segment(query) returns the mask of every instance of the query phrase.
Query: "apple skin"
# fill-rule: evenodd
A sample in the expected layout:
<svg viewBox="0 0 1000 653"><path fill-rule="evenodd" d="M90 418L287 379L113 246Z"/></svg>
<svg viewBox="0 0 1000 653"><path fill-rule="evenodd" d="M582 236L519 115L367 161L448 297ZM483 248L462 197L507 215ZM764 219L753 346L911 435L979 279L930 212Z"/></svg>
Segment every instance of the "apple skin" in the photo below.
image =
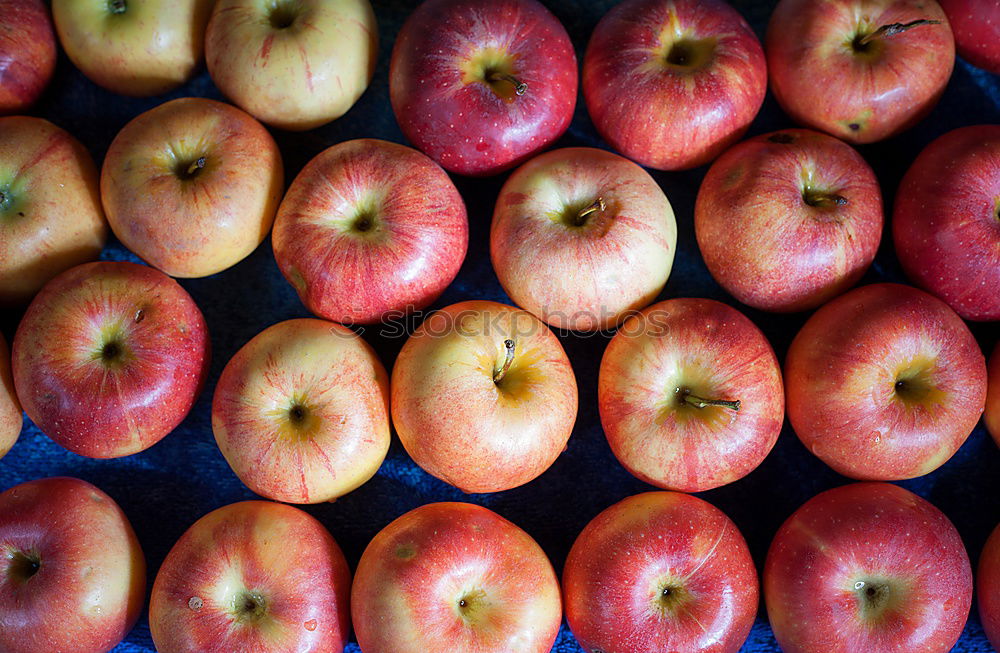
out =
<svg viewBox="0 0 1000 653"><path fill-rule="evenodd" d="M124 512L110 496L91 484L75 478L57 477L31 481L14 487L0 494L0 649L7 653L37 653L44 651L67 653L103 653L114 648L130 632L141 611L145 596L145 560L140 544Z"/></svg>
<svg viewBox="0 0 1000 653"><path fill-rule="evenodd" d="M983 627L990 642L994 649L1000 649L1000 527L996 527L992 533L986 543L979 560L976 576L976 586L978 602L978 611Z"/></svg>
<svg viewBox="0 0 1000 653"><path fill-rule="evenodd" d="M1000 343L999 341L990 358L988 370L988 387L986 403L984 414L984 420L987 430L1000 446Z"/></svg>
<svg viewBox="0 0 1000 653"><path fill-rule="evenodd" d="M315 503L332 500L360 486L374 475L384 459L390 444L388 375L371 346L346 327L317 319L297 319L281 322L264 330L241 348L227 364L216 387L212 409L212 422L215 438L225 458L242 481L256 493L275 500L293 503Z"/></svg>
<svg viewBox="0 0 1000 653"><path fill-rule="evenodd" d="M1000 3L995 0L938 0L946 14L952 29L958 54L972 64L995 74L1000 74Z"/></svg>
<svg viewBox="0 0 1000 653"><path fill-rule="evenodd" d="M755 137L731 148L711 166L701 185L695 208L695 229L700 251L713 278L740 302L759 309L783 313L813 309L858 283L876 255L883 228L882 200L879 183L870 167L856 150L834 138L812 130L788 129Z"/></svg>
<svg viewBox="0 0 1000 653"><path fill-rule="evenodd" d="M616 150L645 166L663 170L689 169L709 162L742 136L758 112L767 91L767 73L764 53L754 32L738 12L723 0L627 0L614 7L600 20L588 44L583 65L583 89L588 111L600 135ZM686 57L685 62L671 63L667 57Z"/></svg>
<svg viewBox="0 0 1000 653"><path fill-rule="evenodd" d="M887 653L901 651L947 653L958 639L967 619L972 600L973 582L971 567L962 539L949 519L931 503L900 487L885 483L855 483L822 492L799 508L781 527L772 542L764 568L763 583L769 621L782 652L789 653Z"/></svg>
<svg viewBox="0 0 1000 653"><path fill-rule="evenodd" d="M68 268L98 258L107 237L108 229L99 195L97 170L89 153L82 144L66 131L41 118L22 116L0 117L0 210L0 307L25 305L45 283Z"/></svg>
<svg viewBox="0 0 1000 653"><path fill-rule="evenodd" d="M217 0L207 29L205 48L208 71L218 88L238 105L261 121L278 128L297 131L315 128L342 116L359 99L372 79L378 55L378 32L375 15L368 0L307 0L268 2L257 0Z"/></svg>
<svg viewBox="0 0 1000 653"><path fill-rule="evenodd" d="M20 113L32 107L49 83L54 72L57 52L55 35L49 10L44 0L0 0L0 13L4 18L0 28L0 114Z"/></svg>
<svg viewBox="0 0 1000 653"><path fill-rule="evenodd" d="M214 0L52 0L52 9L56 30L63 48L70 59L91 81L113 92L129 96L144 97L162 94L179 86L192 77L202 60L205 30Z"/></svg>
<svg viewBox="0 0 1000 653"><path fill-rule="evenodd" d="M95 458L116 458L147 449L171 432L188 414L203 385L208 369L210 344L205 320L191 297L174 280L147 266L124 262L98 262L79 265L53 279L33 300L17 329L12 347L12 366L17 393L25 412L46 435L74 453Z"/></svg>
<svg viewBox="0 0 1000 653"><path fill-rule="evenodd" d="M7 454L16 442L21 431L23 422L21 406L16 394L11 369L10 353L5 339L0 333L0 458Z"/></svg>
<svg viewBox="0 0 1000 653"><path fill-rule="evenodd" d="M245 258L261 243L270 231L284 186L283 164L278 146L266 129L249 115L230 105L202 98L181 98L158 106L134 118L118 133L107 153L101 173L101 195L112 230L122 243L150 264L174 277L204 277L228 268Z"/></svg>
<svg viewBox="0 0 1000 653"><path fill-rule="evenodd" d="M404 345L393 367L390 386L392 419L402 444L416 463L426 471L468 493L501 491L524 485L546 470L565 448L576 419L578 397L574 372L557 337L531 313L491 301L467 301L447 306L426 318ZM502 368L508 355L504 344L507 339L514 341L514 355L508 371L498 384L493 377Z"/></svg>
<svg viewBox="0 0 1000 653"><path fill-rule="evenodd" d="M891 137L910 127L927 115L940 98L951 75L955 56L954 42L947 18L937 2L925 0L780 0L771 16L765 41L771 88L779 103L793 120L808 127L821 130L854 144L871 143ZM918 20L937 20L940 24L922 25L893 36L875 38L864 52L857 52L852 44L855 38L873 33L881 26L897 23L907 24Z"/></svg>
<svg viewBox="0 0 1000 653"><path fill-rule="evenodd" d="M365 653L441 653L460 650L469 653L549 653L558 633L562 612L558 580L548 558L531 536L499 515L475 504L451 502L422 505L394 520L374 537L359 561L351 596L353 622L359 645Z"/></svg>
<svg viewBox="0 0 1000 653"><path fill-rule="evenodd" d="M1000 125L981 125L961 128L948 132L931 143L920 153L904 176L897 192L892 227L897 255L908 277L917 284L945 301L964 318L977 321L1000 321L1000 225Z"/></svg>
<svg viewBox="0 0 1000 653"><path fill-rule="evenodd" d="M724 513L702 499L676 492L649 492L628 497L601 512L581 532L570 550L563 573L563 592L567 621L580 646L586 651L664 653L736 653L747 638L757 613L759 586L756 571L746 543L735 524Z"/></svg>
<svg viewBox="0 0 1000 653"><path fill-rule="evenodd" d="M984 356L965 323L945 303L914 287L885 283L862 286L828 303L812 315L793 340L785 359L786 412L796 433L808 449L842 475L861 480L900 480L928 474L949 459L973 431L984 409L987 376Z"/></svg>
<svg viewBox="0 0 1000 653"><path fill-rule="evenodd" d="M318 316L344 323L372 323L428 306L448 287L459 271L468 247L468 222L463 199L446 173L433 161L416 150L382 140L360 139L340 143L320 153L299 173L279 207L272 236L275 258L284 276L293 286L308 309Z"/></svg>
<svg viewBox="0 0 1000 653"><path fill-rule="evenodd" d="M560 21L536 0L426 0L414 10L397 36L390 63L390 97L394 113L406 138L447 170L468 176L491 176L510 168L548 147L567 130L572 118L578 89L576 56L571 41ZM510 75L528 86L522 95L515 94L515 85L508 81L486 82L486 75L493 71Z"/></svg>
<svg viewBox="0 0 1000 653"><path fill-rule="evenodd" d="M738 310L713 300L681 298L660 302L629 318L607 346L599 369L598 397L601 422L612 451L628 472L657 487L693 493L714 488L744 477L759 465L775 445L784 419L784 394L779 363L765 335ZM716 405L697 407L684 400L685 393L705 399L739 401L739 409Z"/></svg>
<svg viewBox="0 0 1000 653"><path fill-rule="evenodd" d="M669 277L676 249L676 224L671 204L654 179L639 166L616 154L592 148L564 148L541 154L517 169L505 183L497 200L490 235L490 250L493 266L506 293L518 304L555 328L588 331L617 327L626 314L645 307L659 294ZM600 199L606 208L588 215L582 225L576 225L578 214Z"/></svg>
<svg viewBox="0 0 1000 653"><path fill-rule="evenodd" d="M350 633L350 571L339 546L324 526L312 516L292 506L263 501L246 501L221 507L196 521L175 544L161 566L153 586L149 613L150 631L158 653L226 653L244 651L259 653L331 653L343 651Z"/></svg>

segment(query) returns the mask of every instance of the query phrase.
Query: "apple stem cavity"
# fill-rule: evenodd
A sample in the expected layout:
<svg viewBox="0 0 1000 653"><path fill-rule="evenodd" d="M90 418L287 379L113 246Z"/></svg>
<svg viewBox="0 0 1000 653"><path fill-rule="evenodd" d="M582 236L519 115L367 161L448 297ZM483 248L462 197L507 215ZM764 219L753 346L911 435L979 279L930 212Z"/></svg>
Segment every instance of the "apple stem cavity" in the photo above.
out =
<svg viewBox="0 0 1000 653"><path fill-rule="evenodd" d="M919 26L940 24L941 21L937 20L920 19L907 23L894 23L883 25L876 30L855 40L855 46L859 49L864 49L873 41L878 38L890 37Z"/></svg>
<svg viewBox="0 0 1000 653"><path fill-rule="evenodd" d="M517 96L523 96L526 92L528 88L528 85L511 74L499 72L492 72L487 76L487 81L494 83L504 81L508 82L513 85Z"/></svg>
<svg viewBox="0 0 1000 653"><path fill-rule="evenodd" d="M808 205L817 208L832 208L845 206L849 203L848 199L838 194L829 192L806 189L803 193L803 201Z"/></svg>
<svg viewBox="0 0 1000 653"><path fill-rule="evenodd" d="M512 339L507 339L504 341L505 353L505 359L501 368L493 374L493 380L495 384L499 384L505 377L513 361L515 352L515 341Z"/></svg>
<svg viewBox="0 0 1000 653"><path fill-rule="evenodd" d="M692 394L690 391L679 388L675 391L681 394L682 403L701 409L711 406L718 406L728 408L734 411L739 412L741 405L741 400L735 400L707 399Z"/></svg>
<svg viewBox="0 0 1000 653"><path fill-rule="evenodd" d="M594 202L580 210L577 214L574 220L575 226L579 227L585 224L588 216L596 212L604 212L606 209L606 204L602 197L598 197Z"/></svg>
<svg viewBox="0 0 1000 653"><path fill-rule="evenodd" d="M8 576L13 580L23 583L27 582L38 573L41 567L41 561L37 554L20 551L8 552L6 556L9 562L8 571Z"/></svg>
<svg viewBox="0 0 1000 653"><path fill-rule="evenodd" d="M109 0L108 4L108 8L111 14L118 15L125 13L127 9L127 4L126 0Z"/></svg>

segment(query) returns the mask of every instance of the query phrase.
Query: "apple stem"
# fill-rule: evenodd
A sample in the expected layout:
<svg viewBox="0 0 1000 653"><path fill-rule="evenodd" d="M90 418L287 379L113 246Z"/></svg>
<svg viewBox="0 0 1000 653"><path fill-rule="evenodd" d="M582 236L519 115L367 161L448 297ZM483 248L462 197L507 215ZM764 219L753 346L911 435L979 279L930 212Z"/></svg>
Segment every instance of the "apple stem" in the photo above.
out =
<svg viewBox="0 0 1000 653"><path fill-rule="evenodd" d="M732 401L728 400L706 399L687 393L683 397L683 401L697 408L704 408L708 406L720 406L728 408L734 411L739 411L741 404L740 400Z"/></svg>
<svg viewBox="0 0 1000 653"><path fill-rule="evenodd" d="M109 5L109 9L112 14L122 14L126 12L127 6L126 0L110 0Z"/></svg>
<svg viewBox="0 0 1000 653"><path fill-rule="evenodd" d="M900 23L893 23L881 26L875 31L861 38L858 42L858 46L863 47L867 45L876 38L889 37L893 36L919 26L940 24L941 21L935 20L919 19L906 24Z"/></svg>
<svg viewBox="0 0 1000 653"><path fill-rule="evenodd" d="M504 363L500 369L494 373L493 378L494 383L499 384L503 379L507 373L514 359L515 343L513 339L506 339L504 342L504 346L506 351Z"/></svg>
<svg viewBox="0 0 1000 653"><path fill-rule="evenodd" d="M602 212L606 210L606 205L602 197L598 197L594 202L579 211L574 221L575 226L582 226L585 224L587 216L598 211Z"/></svg>
<svg viewBox="0 0 1000 653"><path fill-rule="evenodd" d="M488 76L488 81L493 82L506 81L510 83L514 86L516 95L521 96L525 94L529 86L511 74L497 72L493 72Z"/></svg>
<svg viewBox="0 0 1000 653"><path fill-rule="evenodd" d="M187 170L187 174L190 176L194 175L197 171L204 168L206 164L205 157L199 157L197 160L191 163Z"/></svg>

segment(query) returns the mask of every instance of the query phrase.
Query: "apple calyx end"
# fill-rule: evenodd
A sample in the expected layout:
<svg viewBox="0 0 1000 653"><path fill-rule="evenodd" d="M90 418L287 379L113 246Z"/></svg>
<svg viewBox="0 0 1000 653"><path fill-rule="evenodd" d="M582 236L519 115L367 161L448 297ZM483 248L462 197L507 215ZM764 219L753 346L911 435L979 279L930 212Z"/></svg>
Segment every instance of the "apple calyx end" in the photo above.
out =
<svg viewBox="0 0 1000 653"><path fill-rule="evenodd" d="M238 593L234 596L232 607L232 612L238 622L251 623L258 622L267 616L268 612L268 605L267 601L259 591L253 590L245 590Z"/></svg>
<svg viewBox="0 0 1000 653"><path fill-rule="evenodd" d="M273 4L267 15L267 19L271 27L277 30L284 30L293 26L298 16L296 9L290 2L280 0Z"/></svg>
<svg viewBox="0 0 1000 653"><path fill-rule="evenodd" d="M15 550L7 552L6 557L8 562L7 569L7 576L16 583L23 584L31 580L40 570L42 565L40 555L36 552Z"/></svg>
<svg viewBox="0 0 1000 653"><path fill-rule="evenodd" d="M127 10L127 0L108 0L107 8L109 12L113 15L119 15L124 14Z"/></svg>
<svg viewBox="0 0 1000 653"><path fill-rule="evenodd" d="M852 44L855 50L861 52L866 51L869 44L876 39L891 37L895 35L909 30L913 28L928 25L938 25L942 21L927 19L919 19L906 23L892 23L881 26L874 31L867 34L859 34L852 40Z"/></svg>
<svg viewBox="0 0 1000 653"><path fill-rule="evenodd" d="M493 383L498 384L504 379L512 364L514 358L515 348L515 341L509 338L504 340L505 356L504 362L501 368L493 373Z"/></svg>

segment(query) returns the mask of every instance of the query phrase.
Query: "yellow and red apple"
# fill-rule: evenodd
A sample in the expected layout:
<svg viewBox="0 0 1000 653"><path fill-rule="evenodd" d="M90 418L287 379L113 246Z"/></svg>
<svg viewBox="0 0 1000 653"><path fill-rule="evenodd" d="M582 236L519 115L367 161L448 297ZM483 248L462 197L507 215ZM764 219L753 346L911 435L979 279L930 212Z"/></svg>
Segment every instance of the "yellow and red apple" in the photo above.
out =
<svg viewBox="0 0 1000 653"><path fill-rule="evenodd" d="M10 352L5 339L0 333L0 458L7 454L16 442L21 432L23 421L21 406L16 394L11 368Z"/></svg>
<svg viewBox="0 0 1000 653"><path fill-rule="evenodd" d="M48 85L54 73L57 53L55 35L49 9L44 0L0 0L0 16L4 17L0 25L0 60L2 67L0 74L0 114L21 113L32 106Z"/></svg>

